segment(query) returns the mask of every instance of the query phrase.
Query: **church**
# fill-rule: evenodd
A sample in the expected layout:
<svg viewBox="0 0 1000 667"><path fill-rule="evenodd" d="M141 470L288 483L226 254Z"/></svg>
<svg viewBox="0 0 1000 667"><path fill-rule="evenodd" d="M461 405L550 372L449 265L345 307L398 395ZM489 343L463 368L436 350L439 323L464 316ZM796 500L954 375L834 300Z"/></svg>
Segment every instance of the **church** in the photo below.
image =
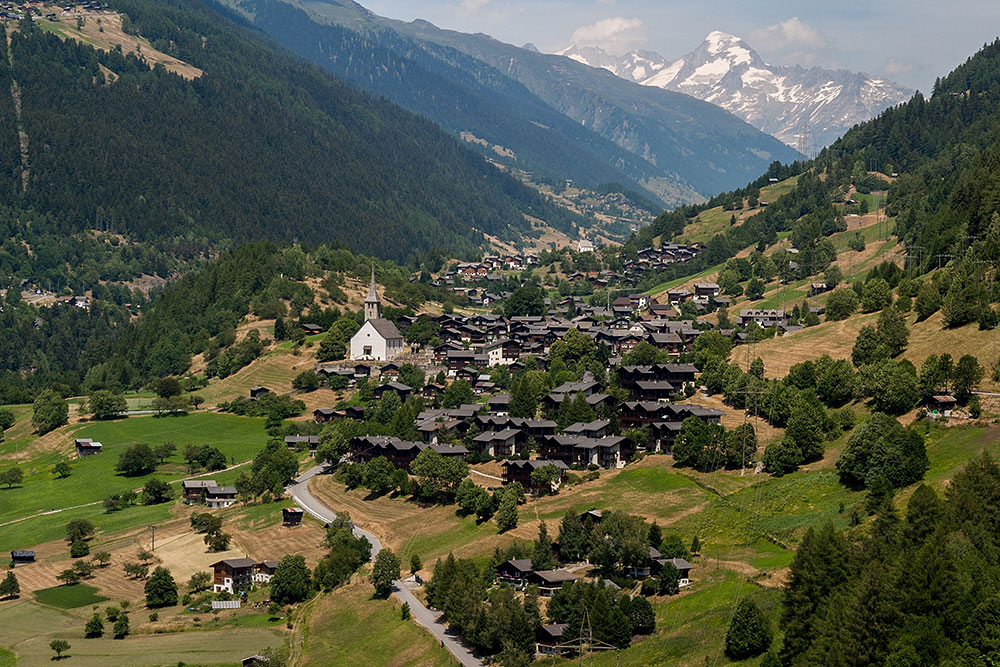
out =
<svg viewBox="0 0 1000 667"><path fill-rule="evenodd" d="M364 360L387 361L400 354L403 349L403 337L393 322L381 317L381 303L377 290L375 281L374 268L372 268L370 287L365 302L365 322L350 340L350 360Z"/></svg>

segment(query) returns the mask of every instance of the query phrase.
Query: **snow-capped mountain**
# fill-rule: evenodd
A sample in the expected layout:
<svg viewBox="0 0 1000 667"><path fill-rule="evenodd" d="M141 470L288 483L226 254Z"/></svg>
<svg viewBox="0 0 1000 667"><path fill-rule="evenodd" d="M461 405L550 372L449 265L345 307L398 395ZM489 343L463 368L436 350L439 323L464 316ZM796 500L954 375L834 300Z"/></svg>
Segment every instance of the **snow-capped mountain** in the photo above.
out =
<svg viewBox="0 0 1000 667"><path fill-rule="evenodd" d="M830 144L855 124L870 119L885 109L908 99L913 92L883 78L848 71L767 64L743 39L718 31L709 34L698 48L672 63L653 52L637 50L619 57L608 54L598 47L570 47L557 53L591 66L604 68L623 78L646 85L682 92L724 108L793 147L810 152Z"/></svg>

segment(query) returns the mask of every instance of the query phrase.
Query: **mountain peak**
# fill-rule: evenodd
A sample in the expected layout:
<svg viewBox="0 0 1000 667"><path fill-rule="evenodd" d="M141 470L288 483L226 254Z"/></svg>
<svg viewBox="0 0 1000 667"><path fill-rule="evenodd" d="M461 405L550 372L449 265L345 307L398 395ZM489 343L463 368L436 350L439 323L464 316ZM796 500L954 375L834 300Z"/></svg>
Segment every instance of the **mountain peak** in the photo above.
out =
<svg viewBox="0 0 1000 667"><path fill-rule="evenodd" d="M707 50L711 53L718 53L727 49L734 45L741 44L742 40L738 37L721 31L712 31L706 37L703 43L707 46Z"/></svg>
<svg viewBox="0 0 1000 667"><path fill-rule="evenodd" d="M769 65L740 37L717 30L710 32L695 50L672 62L665 61L658 53L636 50L619 57L609 55L599 48L571 46L558 53L590 66L604 68L618 76L644 85L677 91L716 104L789 145L803 145L803 135L818 148L829 144L856 123L868 120L886 108L907 99L911 92L883 78L853 72Z"/></svg>

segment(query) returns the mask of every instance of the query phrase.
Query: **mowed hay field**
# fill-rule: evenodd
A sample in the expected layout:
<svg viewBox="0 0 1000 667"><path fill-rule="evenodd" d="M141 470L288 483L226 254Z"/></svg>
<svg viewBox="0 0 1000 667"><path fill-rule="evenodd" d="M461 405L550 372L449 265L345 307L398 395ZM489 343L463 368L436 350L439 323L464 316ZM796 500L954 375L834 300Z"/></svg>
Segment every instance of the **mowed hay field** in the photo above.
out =
<svg viewBox="0 0 1000 667"><path fill-rule="evenodd" d="M17 665L24 667L51 665L53 653L48 644L54 639L65 639L72 645L66 658L71 664L92 667L106 667L110 665L162 665L183 663L205 665L237 665L242 658L268 647L280 647L284 641L284 632L276 628L247 628L163 634L133 634L121 640L111 639L109 634L97 639L83 639L83 627L92 613L90 606L66 611L34 602L23 596L18 600L0 605L0 643L17 655ZM140 608L131 607L129 617L134 630L145 620L148 612Z"/></svg>
<svg viewBox="0 0 1000 667"><path fill-rule="evenodd" d="M849 360L858 333L863 326L877 324L878 312L853 316L845 320L833 322L823 322L819 325L757 343L753 352L764 361L766 377L780 378L785 376L792 365L828 354L835 359L844 358ZM1000 354L1000 343L997 332L979 329L976 323L953 329L944 328L941 312L937 312L923 322L916 322L916 314L911 312L906 317L909 331L909 344L901 356L919 367L930 354L949 353L955 362L964 354L974 355L986 372L986 376L981 384L981 389L994 390L998 387L989 377L989 369L993 368L995 351ZM746 368L749 346L743 345L734 348L729 360Z"/></svg>
<svg viewBox="0 0 1000 667"><path fill-rule="evenodd" d="M64 14L61 7L53 4L44 6L44 13L54 12L62 16L59 21L39 18L36 22L42 30L56 34L63 38L69 38L105 51L110 51L120 47L124 54L140 55L150 68L161 63L167 70L190 80L202 76L203 70L158 50L147 39L127 33L123 28L122 15L102 13L98 15L79 9ZM78 19L82 19L82 25L78 24Z"/></svg>
<svg viewBox="0 0 1000 667"><path fill-rule="evenodd" d="M0 603L0 644L17 652L19 664L38 664L52 656L47 644L54 638L66 638L73 646L71 653L82 664L126 664L146 665L169 664L232 664L262 648L282 646L287 634L283 623L271 622L250 608L217 616L193 614L178 606L159 610L159 621L148 623L149 610L144 608L144 581L125 577L122 564L137 561L137 553L151 547L150 530L137 528L110 535L102 535L92 540L92 553L107 549L112 555L111 564L94 572L83 584L109 600L98 604L100 608L128 600L133 635L118 643L111 639L83 640L81 629L92 612L90 604L64 610L34 601L32 591L43 589L57 601L67 597L59 592L76 593L72 587L57 586L56 574L72 565L65 542L51 542L36 546L37 562L16 568L22 591L21 598ZM321 545L326 532L320 522L308 518L298 527L281 526L280 509L293 503L289 501L245 507L237 506L212 512L223 517L223 529L233 536L230 550L210 554L201 535L191 532L189 518L194 508L175 504L175 518L157 525L156 547L150 568L160 565L169 569L181 590L194 572L211 571L211 563L221 559L249 556L258 560L280 560L285 554L302 555L311 568L328 551ZM45 618L58 611L60 621L34 625L32 619Z"/></svg>
<svg viewBox="0 0 1000 667"><path fill-rule="evenodd" d="M280 524L281 507L294 504L289 501L244 507L238 505L222 510L207 510L175 503L165 504L168 512L164 520L156 521L156 540L153 565L161 565L169 569L179 584L185 582L197 571L211 571L210 564L221 559L249 556L258 560L278 560L286 554L303 555L311 567L328 551L321 545L326 534L323 525L311 518L306 518L300 526L286 528ZM153 546L149 527L145 525L112 533L102 533L91 540L91 554L106 550L113 556L109 565L95 570L92 578L85 580L86 584L97 587L102 594L114 599L142 600L144 581L128 578L124 575L123 564L136 561L138 553ZM18 567L16 571L23 593L60 585L57 574L73 565L65 540L53 540L38 544L28 543L36 552L36 562ZM208 511L223 518L223 529L233 537L228 551L209 553L202 534L191 532L190 516L194 511Z"/></svg>
<svg viewBox="0 0 1000 667"><path fill-rule="evenodd" d="M364 568L351 582L330 594L322 595L309 609L305 623L308 630L305 634L300 665L323 667L330 665L374 665L392 667L428 667L458 665L457 661L428 633L413 621L401 619L401 605L394 597L384 600L372 598L372 586L366 580L368 568Z"/></svg>
<svg viewBox="0 0 1000 667"><path fill-rule="evenodd" d="M519 508L519 525L508 533L498 534L495 522L477 523L475 517L459 517L455 505L426 507L407 499L388 497L368 499L364 489L347 491L343 485L330 476L316 477L311 482L311 490L335 511L347 511L355 522L369 530L406 561L413 554L419 554L427 571L436 559L452 553L459 557L480 557L516 539L533 540L537 535L540 522L545 519L552 533L558 532L558 523L564 514L571 509L581 511L592 508L625 509L667 527L705 508L711 497L694 479L671 468L672 458L665 456L651 456L622 470L602 471L599 479L563 488L557 495L531 500ZM739 476L737 471L718 474Z"/></svg>

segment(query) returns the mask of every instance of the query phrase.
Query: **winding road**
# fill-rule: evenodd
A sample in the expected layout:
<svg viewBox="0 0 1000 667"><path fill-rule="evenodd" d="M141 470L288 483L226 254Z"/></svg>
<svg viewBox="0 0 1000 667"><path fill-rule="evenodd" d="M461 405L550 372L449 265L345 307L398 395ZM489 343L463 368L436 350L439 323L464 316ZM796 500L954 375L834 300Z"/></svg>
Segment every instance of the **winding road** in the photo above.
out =
<svg viewBox="0 0 1000 667"><path fill-rule="evenodd" d="M413 593L409 585L401 580L396 580L393 586L394 595L402 602L408 604L414 620L434 635L453 655L464 667L482 667L483 663L478 659L463 645L455 637L440 620L441 613L429 610ZM308 487L309 479L324 472L324 466L316 466L296 478L286 490L301 508L324 523L328 523L336 519L336 514L312 494ZM382 548L380 540L369 532L355 525L352 530L356 536L365 538L372 544L372 560Z"/></svg>

